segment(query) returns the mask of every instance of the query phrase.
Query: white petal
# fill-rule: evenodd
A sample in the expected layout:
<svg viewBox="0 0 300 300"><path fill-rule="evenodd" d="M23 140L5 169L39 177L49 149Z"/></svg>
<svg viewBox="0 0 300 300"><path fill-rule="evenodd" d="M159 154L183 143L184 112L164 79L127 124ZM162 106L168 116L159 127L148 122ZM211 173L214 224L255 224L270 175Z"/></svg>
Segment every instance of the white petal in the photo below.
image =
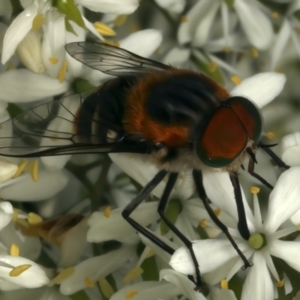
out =
<svg viewBox="0 0 300 300"><path fill-rule="evenodd" d="M0 183L2 183L12 178L15 174L18 168L18 165L12 163L6 160L7 159L0 158Z"/></svg>
<svg viewBox="0 0 300 300"><path fill-rule="evenodd" d="M125 38L120 41L120 47L132 52L136 54L144 57L148 57L158 48L161 43L162 39L162 35L158 30L150 29L145 29L147 30L142 30L134 33Z"/></svg>
<svg viewBox="0 0 300 300"><path fill-rule="evenodd" d="M186 1L184 0L155 0L156 3L163 8L173 13L181 13L184 8L186 4Z"/></svg>
<svg viewBox="0 0 300 300"><path fill-rule="evenodd" d="M282 173L277 182L273 190L270 195L268 212L265 221L264 225L266 232L272 233L276 231L280 225L294 214L300 209L300 197L299 199L300 189L299 181L300 175L300 167L292 167L289 169Z"/></svg>
<svg viewBox="0 0 300 300"><path fill-rule="evenodd" d="M160 271L160 280L164 279L169 282L174 284L180 291L185 297L191 300L204 300L206 299L203 294L198 292L193 289L195 289L195 285L185 276L170 269L164 269Z"/></svg>
<svg viewBox="0 0 300 300"><path fill-rule="evenodd" d="M291 29L289 21L286 19L284 19L279 32L277 35L275 43L272 47L271 52L271 69L273 70L282 56L282 53L287 44L288 41L291 35Z"/></svg>
<svg viewBox="0 0 300 300"><path fill-rule="evenodd" d="M187 61L190 55L190 51L191 50L182 48L176 47L175 47L171 49L165 57L163 63L173 65L182 64Z"/></svg>
<svg viewBox="0 0 300 300"><path fill-rule="evenodd" d="M122 247L121 249L115 250L103 255L90 258L82 262L75 267L75 272L71 276L67 278L61 283L60 288L60 292L65 295L69 295L73 294L82 289L86 288L85 281L84 283L85 278L89 278L90 280L97 281L100 276L104 277L108 275L120 267L134 255L134 249L130 247Z"/></svg>
<svg viewBox="0 0 300 300"><path fill-rule="evenodd" d="M226 289L225 289L214 288L210 289L210 295L211 299L216 300L237 300L237 299L233 291L232 290Z"/></svg>
<svg viewBox="0 0 300 300"><path fill-rule="evenodd" d="M31 177L28 173L0 185L0 196L4 199L11 199L15 201L39 201L44 200L50 198L54 196L65 187L69 179L68 174L60 171L54 172L44 171L40 171L38 181L34 182Z"/></svg>
<svg viewBox="0 0 300 300"><path fill-rule="evenodd" d="M300 270L300 261L299 256L300 246L300 242L296 241L287 241L277 240L272 242L269 246L269 250L271 255L275 256L283 260L293 268L299 272Z"/></svg>
<svg viewBox="0 0 300 300"><path fill-rule="evenodd" d="M18 45L23 39L27 34L32 27L32 22L37 13L38 5L36 2L34 2L14 19L14 20L7 30L3 41L2 60L2 64L4 64L8 61L15 51Z"/></svg>
<svg viewBox="0 0 300 300"><path fill-rule="evenodd" d="M229 260L237 256L237 253L232 246L228 240L199 240L197 241L193 241L193 247L195 255L199 264L200 268L202 274L213 271L220 267L224 264ZM169 264L171 265L173 269L181 273L193 275L195 272L193 263L191 259L189 251L185 247L181 247L175 251L175 252L172 256ZM243 244L239 244L239 248L243 251L247 247Z"/></svg>
<svg viewBox="0 0 300 300"><path fill-rule="evenodd" d="M241 0L234 0L234 6L239 17L242 26L252 45L261 50L265 50L270 46L273 39L273 32L272 25L268 17L257 7L251 3Z"/></svg>
<svg viewBox="0 0 300 300"><path fill-rule="evenodd" d="M242 96L247 98L256 104L260 108L266 105L274 99L282 90L286 80L286 76L283 74L272 72L268 72L264 73L260 73L244 80L243 80L241 84L237 86L232 90L230 94L234 96Z"/></svg>
<svg viewBox="0 0 300 300"><path fill-rule="evenodd" d="M92 0L76 0L77 4L80 4L84 6L93 11L97 12L113 14L130 14L134 12L137 8L139 4L140 3L136 0L96 0L98 1Z"/></svg>
<svg viewBox="0 0 300 300"><path fill-rule="evenodd" d="M179 294L180 294L180 290L178 289L172 284L164 282L147 281L141 282L130 285L122 288L111 297L110 300L123 300L128 298L126 295L131 291L137 292L132 299L137 300L142 300L165 299L170 299Z"/></svg>
<svg viewBox="0 0 300 300"><path fill-rule="evenodd" d="M9 249L10 248L12 244L16 244L18 247L20 251L20 256L27 258L31 260L36 260L39 256L41 252L42 247L40 239L36 237L29 237L25 236L18 230L16 230L14 222L10 222L4 229L0 231L0 239L3 244Z"/></svg>
<svg viewBox="0 0 300 300"><path fill-rule="evenodd" d="M27 35L24 38L19 44L17 48L17 53L18 57L23 64L31 71L35 73L42 73L46 70L45 69L42 59L41 52L41 40L42 36L40 31L29 31Z"/></svg>
<svg viewBox="0 0 300 300"><path fill-rule="evenodd" d="M28 259L21 257L11 256L7 255L7 256L2 255L0 258L0 278L9 282L20 285L22 287L31 288L35 288L43 286L48 284L49 280L45 272L39 265ZM18 276L13 277L9 275L10 271L15 267L22 265L26 265L28 264L32 266Z"/></svg>
<svg viewBox="0 0 300 300"><path fill-rule="evenodd" d="M1 230L8 225L12 218L14 213L13 208L10 202L7 202L5 201L0 203L0 233L1 235Z"/></svg>
<svg viewBox="0 0 300 300"><path fill-rule="evenodd" d="M98 212L94 212L90 217L88 223L90 227L88 232L87 237L88 242L101 242L110 240L114 239L124 243L136 243L138 239L135 229L125 220L121 214L124 208L119 208L112 211L109 217L105 217L102 213ZM144 203L137 207L131 215L134 220L143 226L147 226L159 218L157 211L157 202L151 202L147 203ZM107 228L104 231L103 228ZM132 241L132 235L134 239Z"/></svg>
<svg viewBox="0 0 300 300"><path fill-rule="evenodd" d="M274 293L273 286L270 274L267 267L266 263L262 255L258 252L256 252L253 258L253 265L250 269L243 287L242 295L241 300L274 300Z"/></svg>
<svg viewBox="0 0 300 300"><path fill-rule="evenodd" d="M25 102L34 101L64 93L68 88L68 84L65 82L61 83L57 80L43 74L35 74L26 69L19 69L17 70L11 70L0 74L0 88L1 92L0 96L0 100L8 102Z"/></svg>
<svg viewBox="0 0 300 300"><path fill-rule="evenodd" d="M282 156L281 154L282 159L286 164L291 166L300 165L300 132L296 132L291 134L290 134L283 137L280 143Z"/></svg>

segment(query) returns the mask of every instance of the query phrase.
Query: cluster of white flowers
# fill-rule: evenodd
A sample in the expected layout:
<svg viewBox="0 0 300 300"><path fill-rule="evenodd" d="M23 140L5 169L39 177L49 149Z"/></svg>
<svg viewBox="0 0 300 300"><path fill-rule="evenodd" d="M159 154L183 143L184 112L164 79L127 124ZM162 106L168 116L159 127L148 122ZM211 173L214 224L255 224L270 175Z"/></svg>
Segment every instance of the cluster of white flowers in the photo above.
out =
<svg viewBox="0 0 300 300"><path fill-rule="evenodd" d="M145 57L153 56L164 63L203 72L230 90L230 95L247 97L261 109L264 121L263 136L269 139L268 144L280 143L280 147L272 148L291 169L279 170L259 151L257 156L258 164L255 171L275 187L271 192L243 170L239 171L242 195L250 234L248 242L242 238L237 227L238 219L233 188L228 173L220 170L204 170L204 187L215 213L226 226L241 251L254 266L242 271L243 262L228 240L210 218L200 199L196 197L191 173L185 172L179 175L167 209L167 215L186 238L193 242L193 247L204 283L202 292L195 291L195 285L190 279L196 274L189 252L178 237L161 221L157 211L158 201L167 182L162 181L153 191L147 202L140 204L131 217L175 251L171 255L137 232L121 217L122 210L159 171L155 166L134 159L134 155L122 154L45 157L38 159L0 158L0 299L6 300L133 299L153 300L157 299L248 300L299 299L300 259L300 240L297 233L300 229L300 111L298 75L300 76L300 0L150 0L1 0L0 5L0 123L30 107L70 94L68 101L75 101L76 93L102 84L109 76L79 63L66 53L65 44L89 40L109 43Z"/></svg>

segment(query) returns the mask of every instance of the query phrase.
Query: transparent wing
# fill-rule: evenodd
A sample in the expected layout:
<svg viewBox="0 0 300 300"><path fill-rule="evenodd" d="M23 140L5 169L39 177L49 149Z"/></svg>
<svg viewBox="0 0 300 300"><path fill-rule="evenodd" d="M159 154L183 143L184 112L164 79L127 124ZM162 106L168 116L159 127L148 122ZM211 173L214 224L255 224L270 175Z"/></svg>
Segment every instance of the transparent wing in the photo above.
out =
<svg viewBox="0 0 300 300"><path fill-rule="evenodd" d="M146 73L165 70L171 68L168 66L150 59L144 58L128 51L114 46L102 43L94 43L80 42L78 43L71 43L66 45L67 52L73 57L79 61L92 68L111 75L118 76L122 76Z"/></svg>
<svg viewBox="0 0 300 300"><path fill-rule="evenodd" d="M105 136L98 132L94 134L92 129L90 134L83 133L78 126L78 113L82 107L85 98L78 94L65 97L61 99L40 105L21 113L14 118L8 120L0 124L0 155L7 156L28 157L86 153L111 152L128 152L147 153L147 146L141 142L135 140L121 132L118 132L118 127L108 122L99 123L100 120L87 118L80 120L80 126L88 128L97 127Z"/></svg>

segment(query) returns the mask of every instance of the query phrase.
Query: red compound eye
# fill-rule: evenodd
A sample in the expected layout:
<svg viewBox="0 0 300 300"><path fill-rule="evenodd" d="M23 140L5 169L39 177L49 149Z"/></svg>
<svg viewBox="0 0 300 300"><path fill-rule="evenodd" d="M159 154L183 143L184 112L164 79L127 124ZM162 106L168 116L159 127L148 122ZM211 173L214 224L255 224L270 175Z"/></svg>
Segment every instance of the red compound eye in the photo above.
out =
<svg viewBox="0 0 300 300"><path fill-rule="evenodd" d="M221 103L223 104L217 108L213 114L199 139L197 145L197 152L200 158L206 165L217 168L229 165L232 161L238 157L245 148L249 139L257 142L260 136L262 121L258 110L252 102L242 97L233 97Z"/></svg>

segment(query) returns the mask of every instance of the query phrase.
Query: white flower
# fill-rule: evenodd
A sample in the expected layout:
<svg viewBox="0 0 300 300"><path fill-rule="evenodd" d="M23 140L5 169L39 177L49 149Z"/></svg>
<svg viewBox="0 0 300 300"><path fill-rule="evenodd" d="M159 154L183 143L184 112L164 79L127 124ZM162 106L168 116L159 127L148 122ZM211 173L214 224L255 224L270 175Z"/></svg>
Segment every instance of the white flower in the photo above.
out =
<svg viewBox="0 0 300 300"><path fill-rule="evenodd" d="M298 227L294 226L280 230L278 228L296 212L300 209L300 203L299 199L300 187L298 183L298 179L300 175L300 167L292 167L281 175L276 185L269 198L269 208L263 223L256 193L254 196L254 214L251 213L249 207L245 209L247 219L251 233L249 240L245 241L241 237L236 229L230 228L230 232L240 249L248 259L252 261L254 265L249 270L244 286L241 300L261 299L263 300L274 299L274 289L271 274L278 283L281 280L274 266L271 256L279 257L292 267L298 271L300 270L300 262L296 253L300 250L300 243L296 241L284 241L279 239L296 231ZM229 280L244 264L232 247L228 240L217 240L212 240L194 241L193 248L201 269L202 274L213 272L210 277L212 281L216 282L221 279L225 271L226 273L225 280ZM172 257L170 263L173 268L178 271L185 274L194 274L194 267L189 257L188 251L184 248L179 248ZM227 202L228 212L229 213L235 210L231 202ZM243 203L247 206L246 202Z"/></svg>
<svg viewBox="0 0 300 300"><path fill-rule="evenodd" d="M213 28L218 10L220 9L222 17L223 43L221 50L227 47L233 47L231 35L233 24L231 23L235 21L235 16L231 14L227 5L224 1L220 1L200 0L192 7L181 24L178 33L178 39L180 44L188 43L191 42L193 46L202 47L206 45L210 38L210 34ZM246 36L251 44L258 49L265 50L270 46L273 38L273 32L271 23L269 19L262 11L260 6L256 2L241 0L235 0L232 7L235 9L237 16Z"/></svg>
<svg viewBox="0 0 300 300"><path fill-rule="evenodd" d="M300 163L300 132L297 132L290 134L283 137L280 144L281 148L281 157L282 159L287 165L292 166L299 165Z"/></svg>

